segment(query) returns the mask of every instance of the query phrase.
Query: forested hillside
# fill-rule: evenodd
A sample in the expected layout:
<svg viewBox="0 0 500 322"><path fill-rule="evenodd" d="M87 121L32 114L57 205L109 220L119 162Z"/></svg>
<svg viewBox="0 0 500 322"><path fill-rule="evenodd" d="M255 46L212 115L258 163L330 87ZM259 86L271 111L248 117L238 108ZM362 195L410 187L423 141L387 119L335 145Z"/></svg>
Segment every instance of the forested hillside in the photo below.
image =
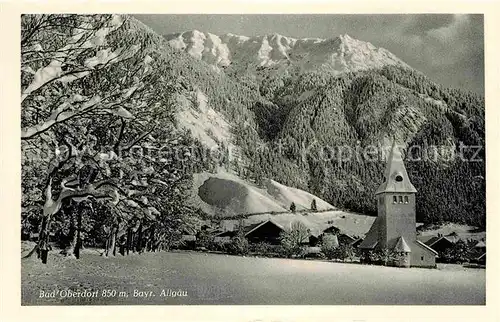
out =
<svg viewBox="0 0 500 322"><path fill-rule="evenodd" d="M335 205L357 211L374 214L377 210L372 194L383 180L384 158L363 157L363 151L380 151L394 139L406 149L413 147L408 152L407 167L413 182L419 192L417 200L417 220L423 222L453 221L479 225L485 225L484 98L472 93L446 88L432 82L420 73L410 69L390 66L381 69L350 73L337 76L321 71L275 80L269 78L260 85L262 90L278 107L280 113L273 113L272 123L281 125L266 129L271 148L258 153L254 158L254 171L289 185L307 189ZM266 86L270 83L283 85L274 87L271 93ZM464 149L460 157L461 144L470 147ZM354 154L350 159L346 148Z"/></svg>

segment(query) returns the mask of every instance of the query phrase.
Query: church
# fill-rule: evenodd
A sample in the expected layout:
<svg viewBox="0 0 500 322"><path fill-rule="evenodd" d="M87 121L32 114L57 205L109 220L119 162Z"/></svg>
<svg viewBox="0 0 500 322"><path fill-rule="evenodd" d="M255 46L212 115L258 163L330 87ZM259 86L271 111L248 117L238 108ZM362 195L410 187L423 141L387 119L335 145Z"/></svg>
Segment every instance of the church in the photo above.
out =
<svg viewBox="0 0 500 322"><path fill-rule="evenodd" d="M378 215L363 241L358 247L365 251L377 251L386 250L396 255L390 265L402 267L436 267L435 261L437 252L423 243L417 240L416 231L416 211L415 200L417 191L411 182L407 173L400 150L397 147L393 142L387 161L385 173L385 180L379 187L375 193L377 203Z"/></svg>

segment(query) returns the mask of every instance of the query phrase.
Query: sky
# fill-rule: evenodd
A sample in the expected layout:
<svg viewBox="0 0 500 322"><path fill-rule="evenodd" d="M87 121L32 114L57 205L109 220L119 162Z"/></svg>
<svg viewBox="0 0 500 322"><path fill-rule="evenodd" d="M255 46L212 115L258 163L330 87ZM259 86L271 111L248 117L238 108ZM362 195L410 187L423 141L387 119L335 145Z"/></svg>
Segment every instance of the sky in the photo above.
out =
<svg viewBox="0 0 500 322"><path fill-rule="evenodd" d="M360 15L305 14L289 15L270 14L266 15L226 15L192 14L168 15L133 15L160 34L177 33L194 29L219 35L227 33L249 36L277 33L286 36L297 38L333 38L344 33L356 39L370 42L377 47L382 47L390 51L412 67L422 72L433 80L448 87L456 87L484 94L484 42L483 15L468 15L458 14L448 15L438 14Z"/></svg>

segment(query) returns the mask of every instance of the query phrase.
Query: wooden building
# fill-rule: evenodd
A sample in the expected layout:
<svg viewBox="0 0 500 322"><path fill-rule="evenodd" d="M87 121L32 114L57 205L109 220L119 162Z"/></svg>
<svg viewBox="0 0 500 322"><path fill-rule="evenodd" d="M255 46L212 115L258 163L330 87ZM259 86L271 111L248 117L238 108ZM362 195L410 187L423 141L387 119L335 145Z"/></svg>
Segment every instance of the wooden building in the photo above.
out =
<svg viewBox="0 0 500 322"><path fill-rule="evenodd" d="M282 226L276 223L273 220L269 219L258 223L251 224L244 227L244 235L250 243L256 243L263 242L276 245L280 243L280 237L281 233L285 230ZM231 240L237 233L237 227L236 229L220 232L214 235L214 240L220 242L227 242Z"/></svg>
<svg viewBox="0 0 500 322"><path fill-rule="evenodd" d="M269 220L256 224L251 225L246 227L245 232L245 237L252 243L256 243L263 242L274 245L280 244L280 234L286 230L282 226L269 219Z"/></svg>
<svg viewBox="0 0 500 322"><path fill-rule="evenodd" d="M442 253L449 249L451 249L455 244L455 239L447 236L437 235L439 236L433 236L427 239L423 239L419 238L419 240L439 253Z"/></svg>
<svg viewBox="0 0 500 322"><path fill-rule="evenodd" d="M326 235L335 235L337 238L339 245L353 245L353 244L357 239L354 237L342 232L338 227L332 225L320 232L320 234L316 234L312 233L311 234L309 238L309 246L314 246L312 247L319 245L322 241L323 237Z"/></svg>

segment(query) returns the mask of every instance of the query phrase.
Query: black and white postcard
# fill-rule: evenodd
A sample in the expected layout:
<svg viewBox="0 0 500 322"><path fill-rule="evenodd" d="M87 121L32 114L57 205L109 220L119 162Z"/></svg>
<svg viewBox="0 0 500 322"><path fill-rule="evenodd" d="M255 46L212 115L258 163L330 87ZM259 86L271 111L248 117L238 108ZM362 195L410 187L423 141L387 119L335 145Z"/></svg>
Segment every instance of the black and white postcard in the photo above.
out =
<svg viewBox="0 0 500 322"><path fill-rule="evenodd" d="M487 168L485 113L485 13L335 13L334 9L325 13L214 13L126 12L114 12L21 12L18 17L20 36L16 45L19 107L9 106L18 113L12 140L19 155L19 198L11 201L19 207L8 230L18 232L20 247L9 261L20 262L20 307L137 306L312 306L486 306L487 260L495 260L486 228L492 214L486 206Z"/></svg>

